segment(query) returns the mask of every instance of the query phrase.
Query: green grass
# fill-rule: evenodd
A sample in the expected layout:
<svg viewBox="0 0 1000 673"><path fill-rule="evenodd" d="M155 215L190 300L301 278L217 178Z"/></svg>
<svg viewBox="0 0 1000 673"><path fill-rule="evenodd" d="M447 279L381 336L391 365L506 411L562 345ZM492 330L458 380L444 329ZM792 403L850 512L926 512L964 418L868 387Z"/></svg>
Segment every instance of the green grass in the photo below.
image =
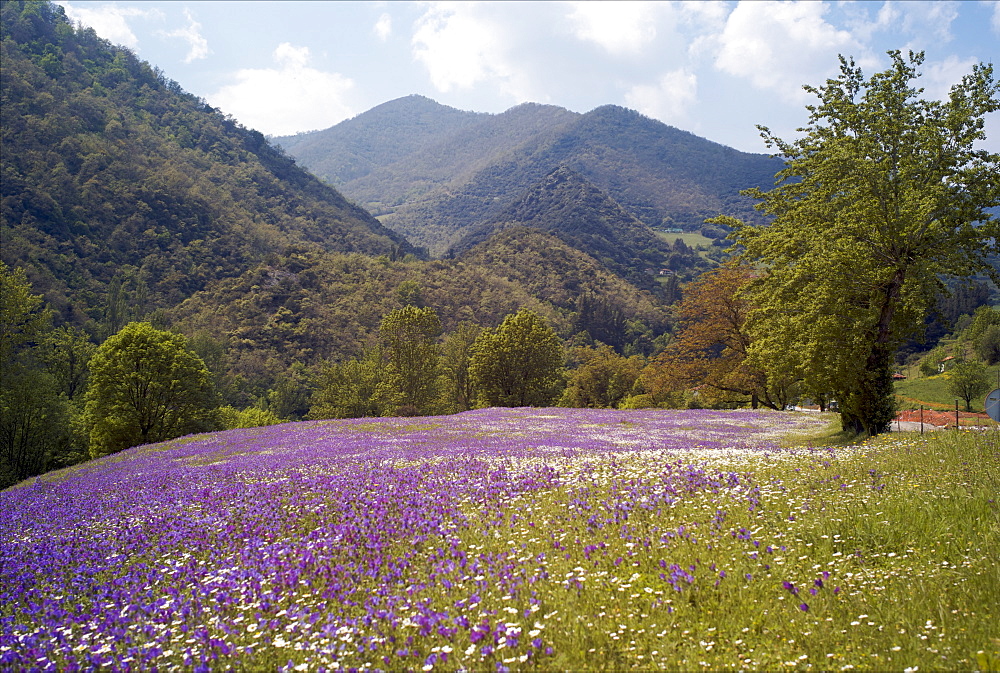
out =
<svg viewBox="0 0 1000 673"><path fill-rule="evenodd" d="M713 239L704 236L698 232L669 233L657 231L656 234L662 239L672 244L676 239L680 238L688 247L695 248L700 245L708 247L712 245Z"/></svg>
<svg viewBox="0 0 1000 673"><path fill-rule="evenodd" d="M945 410L954 409L956 397L947 391L948 381L948 372L930 377L913 378L895 382L895 388L899 409L915 409L922 405L926 408ZM983 412L985 405L985 398L989 391L973 400L972 405L973 411ZM997 374L1000 366L988 367L991 390L996 387ZM965 411L965 400L959 400L960 410Z"/></svg>
<svg viewBox="0 0 1000 673"><path fill-rule="evenodd" d="M846 446L858 442L858 435L842 430L839 413L825 412L820 417L828 421L826 426L817 431L798 433L789 433L782 438L782 445L788 447L819 447Z"/></svg>
<svg viewBox="0 0 1000 673"><path fill-rule="evenodd" d="M652 554L630 557L631 548L617 544L583 573L573 570L578 559L551 567L552 576L587 575L584 589L547 597L542 611L559 610L546 626L560 655L541 667L574 670L671 669L880 669L961 670L999 661L1000 551L1000 445L995 434L943 433L930 439L896 434L853 449L754 466L752 479L762 489L761 507L755 513L735 508L722 497L704 495L669 511L629 520L639 540L648 532L683 525L697 532L697 541L678 539L661 550L664 557L684 568L697 565L696 582L680 593L662 582ZM760 546L728 536L713 537L710 514L726 510L725 530L745 527ZM712 564L727 576L714 586L715 577L700 575ZM790 580L801 591L796 597L781 586ZM541 515L558 521L556 509ZM612 560L623 557L627 560L616 568Z"/></svg>
<svg viewBox="0 0 1000 673"><path fill-rule="evenodd" d="M693 490L668 506L629 499L627 493L653 481L663 465L650 465L648 455L636 454L590 459L586 465L566 465L560 487L517 498L489 515L470 502L469 519L506 518L501 527L471 526L463 536L464 545L486 558L545 559L524 567L523 590L514 592L483 586L479 610L518 625L523 637L543 637L554 654L526 660L497 657L515 670L905 670L997 670L1000 656L1000 460L1000 433L950 432L928 436L906 433L883 436L860 445L801 450L789 456L714 458L704 463L710 473L738 470L743 476L739 489ZM591 512L607 513L625 502L631 509L620 525L596 529L586 523ZM455 642L446 669L477 668L477 655L463 656L467 643ZM692 582L681 581L679 591L665 577L671 567L690 572ZM445 610L452 598L442 591L439 607ZM818 438L837 439L831 428ZM604 545L585 555L586 545ZM782 583L795 585L797 596Z"/></svg>

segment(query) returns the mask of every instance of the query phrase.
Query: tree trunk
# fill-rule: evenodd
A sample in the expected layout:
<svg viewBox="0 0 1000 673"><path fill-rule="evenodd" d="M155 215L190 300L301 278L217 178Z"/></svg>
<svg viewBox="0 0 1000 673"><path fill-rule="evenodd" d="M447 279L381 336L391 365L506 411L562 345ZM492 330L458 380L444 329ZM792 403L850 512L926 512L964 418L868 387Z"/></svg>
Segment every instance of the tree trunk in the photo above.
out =
<svg viewBox="0 0 1000 673"><path fill-rule="evenodd" d="M842 428L853 433L872 436L889 431L895 414L894 387L892 377L892 320L905 277L906 268L898 268L885 288L878 322L875 326L871 348L866 359L864 368L853 390L849 391L842 407Z"/></svg>

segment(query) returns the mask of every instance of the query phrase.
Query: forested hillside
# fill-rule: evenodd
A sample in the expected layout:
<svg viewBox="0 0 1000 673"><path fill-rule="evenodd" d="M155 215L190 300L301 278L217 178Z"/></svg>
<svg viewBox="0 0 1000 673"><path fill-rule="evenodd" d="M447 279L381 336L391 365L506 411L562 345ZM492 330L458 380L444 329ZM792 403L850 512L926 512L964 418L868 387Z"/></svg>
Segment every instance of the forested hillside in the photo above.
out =
<svg viewBox="0 0 1000 673"><path fill-rule="evenodd" d="M240 274L253 264L293 246L307 249L397 255L413 250L406 241L301 168L257 132L246 128L192 96L127 50L98 38L92 29L74 29L58 5L33 2L2 3L2 204L0 210L3 262L25 268L35 290L42 293L61 319L76 324L99 323L104 334L114 332L125 320L176 304L216 279Z"/></svg>
<svg viewBox="0 0 1000 673"><path fill-rule="evenodd" d="M708 266L695 254L676 259L671 245L578 173L565 167L560 167L546 176L491 221L475 227L448 252L449 256L461 253L507 227L522 226L550 233L568 245L600 261L602 265L638 286L650 288L655 286L655 276L661 269L672 266L691 275Z"/></svg>
<svg viewBox="0 0 1000 673"><path fill-rule="evenodd" d="M542 396L555 403L565 384L563 343L614 358L598 341L630 355L652 355L669 335L670 315L662 300L613 273L612 246L627 242L625 255L656 239L577 175L570 196L601 210L590 226L601 246L515 227L500 231L457 259L422 261L408 242L303 169L263 137L209 107L127 51L70 25L60 7L42 1L3 4L3 126L0 291L0 375L0 485L140 442L208 428L235 427L310 416L444 412L470 408L492 388L482 372L478 393L464 379L473 359L472 345L480 334L500 343L529 327L552 347ZM401 364L386 330L413 329L417 318L426 321L423 370ZM383 158L405 150L362 124L352 146ZM557 189L534 214L535 220L571 203ZM417 114L397 120L419 140L426 125ZM482 116L448 111L456 127L476 125ZM410 112L421 107L440 112L432 101L413 99ZM464 161L476 166L477 147L465 148ZM407 392L419 388L434 391L418 400ZM530 105L507 116L533 115ZM131 393L118 387L142 378ZM543 108L542 113L565 115L559 108ZM622 231L607 229L616 216ZM505 140L495 126L495 146ZM604 257L600 262L579 247Z"/></svg>
<svg viewBox="0 0 1000 673"><path fill-rule="evenodd" d="M370 115L382 120L390 109L405 110L415 104L411 97L385 104L337 126L302 137L277 139L290 153L340 187L346 195L369 208L383 223L439 256L476 226L494 220L527 190L560 166L574 170L618 202L629 214L651 227L697 230L706 218L725 212L755 223L761 219L749 200L738 193L742 188L770 186L781 163L767 156L743 153L684 132L621 107L603 106L583 115L552 106L525 104L498 115L482 115L454 130L448 125L445 106L432 107L420 99L430 118L441 119L439 133L419 136L426 141L414 144L414 136L399 135L397 144L413 150L397 156L373 149L364 158L373 167L365 176L352 179L347 171L334 172L331 167L358 161L354 150L337 156L344 137ZM330 154L317 151L325 141ZM385 131L388 137L398 125L390 125Z"/></svg>
<svg viewBox="0 0 1000 673"><path fill-rule="evenodd" d="M392 163L481 120L488 115L462 111L442 105L422 96L412 95L401 99L387 102L330 129L277 138L276 142L287 151L291 152L318 177L339 188L348 182L359 180L378 168Z"/></svg>
<svg viewBox="0 0 1000 673"><path fill-rule="evenodd" d="M439 316L444 333L452 332L462 320L486 327L496 327L507 315L527 307L545 318L563 339L584 332L584 343L594 339L648 353L655 349L653 340L669 330L669 315L657 299L610 273L590 257L541 232L509 230L475 249L461 259L440 261L395 261L356 254L304 253L283 256L232 279L219 282L167 313L174 327L192 336L214 371L223 372L225 398L238 406L252 403L300 367L311 368L327 360L339 361L359 356L375 345L377 329L382 316L407 305L432 308Z"/></svg>

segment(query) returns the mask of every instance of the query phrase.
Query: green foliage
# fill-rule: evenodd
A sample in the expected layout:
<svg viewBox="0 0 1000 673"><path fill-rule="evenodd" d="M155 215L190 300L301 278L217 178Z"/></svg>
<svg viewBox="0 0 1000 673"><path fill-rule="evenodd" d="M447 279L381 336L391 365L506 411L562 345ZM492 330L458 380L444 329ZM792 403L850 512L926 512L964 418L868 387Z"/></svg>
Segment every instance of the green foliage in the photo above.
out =
<svg viewBox="0 0 1000 673"><path fill-rule="evenodd" d="M654 277L645 271L651 268L657 270L666 266L671 255L671 246L654 233L651 229L578 173L565 167L559 167L541 179L508 207L474 230L450 250L449 254L460 253L487 239L490 235L512 226L527 227L551 234L569 246L594 258L606 268L637 286L649 289L655 286ZM709 266L697 255L692 255L682 260L675 260L677 269L689 272Z"/></svg>
<svg viewBox="0 0 1000 673"><path fill-rule="evenodd" d="M1000 311L991 307L981 306L975 312L970 325L965 331L963 336L971 341L978 357L990 365L1000 363Z"/></svg>
<svg viewBox="0 0 1000 673"><path fill-rule="evenodd" d="M600 340L613 346L621 352L631 348L634 353L649 354L655 347L653 341L670 329L669 315L662 303L650 292L641 290L610 272L591 256L577 250L553 235L525 227L511 226L464 254L461 261L485 267L518 283L534 296L549 303L562 314L571 318L568 325L555 325L562 335L586 330L592 340Z"/></svg>
<svg viewBox="0 0 1000 673"><path fill-rule="evenodd" d="M228 405L219 408L217 412L219 424L225 430L268 426L282 423L283 420L270 411L254 407L250 407L241 411Z"/></svg>
<svg viewBox="0 0 1000 673"><path fill-rule="evenodd" d="M594 348L582 347L575 350L574 357L580 364L568 374L568 384L560 402L561 406L595 408L619 408L628 397L632 405L639 404L634 396L641 391L636 388L645 362L640 356L625 357L618 355L609 345L601 344Z"/></svg>
<svg viewBox="0 0 1000 673"><path fill-rule="evenodd" d="M47 370L54 378L59 392L70 400L78 400L86 388L89 371L88 364L97 347L83 330L65 325L47 333L39 349L38 358L44 363Z"/></svg>
<svg viewBox="0 0 1000 673"><path fill-rule="evenodd" d="M213 412L216 405L210 375L203 362L188 347L186 339L179 335L155 329L148 323L129 323L122 330L105 341L97 350L91 362L91 380L86 395L86 413L90 436L90 452L93 457L116 452L132 446L168 440L184 434L215 429L216 421Z"/></svg>
<svg viewBox="0 0 1000 673"><path fill-rule="evenodd" d="M307 417L311 419L374 417L382 415L385 403L379 396L380 391L385 390L385 369L382 356L378 349L372 349L359 359L353 358L340 363L330 362L322 368L310 401L311 405Z"/></svg>
<svg viewBox="0 0 1000 673"><path fill-rule="evenodd" d="M965 411L972 412L972 400L989 391L991 385L986 365L972 361L962 361L952 367L948 374L948 392L965 401Z"/></svg>
<svg viewBox="0 0 1000 673"><path fill-rule="evenodd" d="M10 265L23 266L62 322L81 325L93 320L94 332L105 338L132 320L147 319L149 312L176 304L219 278L236 275L273 253L293 246L382 254L414 251L405 241L300 168L259 133L243 127L178 86L129 51L102 40L90 29L75 29L58 6L47 3L11 1L0 5L3 119L0 140L2 257Z"/></svg>
<svg viewBox="0 0 1000 673"><path fill-rule="evenodd" d="M496 330L484 330L474 342L469 373L480 400L486 406L544 406L554 403L560 392L564 359L562 345L555 333L536 313L522 309L518 313L508 316Z"/></svg>
<svg viewBox="0 0 1000 673"><path fill-rule="evenodd" d="M420 308L411 304L385 315L379 327L379 344L387 366L382 383L383 389L380 396L388 403L390 415L405 407L408 415L426 415L432 413L440 395L438 385L439 352L436 341L441 332L441 324L435 311L428 307Z"/></svg>
<svg viewBox="0 0 1000 673"><path fill-rule="evenodd" d="M52 376L40 370L21 368L4 372L3 385L0 389L0 488L4 488L25 478L39 474L59 464L58 454L63 453L71 440L70 427L71 409L66 398L58 394L57 385Z"/></svg>
<svg viewBox="0 0 1000 673"><path fill-rule="evenodd" d="M24 357L25 352L40 342L51 322L51 312L45 307L42 296L31 294L31 286L23 269L19 268L11 269L0 260L0 366L7 368L13 366Z"/></svg>
<svg viewBox="0 0 1000 673"><path fill-rule="evenodd" d="M51 312L43 306L42 296L31 294L31 287L22 269L10 269L0 261L0 488L60 465L76 462L73 454L80 451L79 438L73 434L72 420L76 412L71 400L85 376L89 345L70 330L52 330ZM74 354L67 357L64 346Z"/></svg>
<svg viewBox="0 0 1000 673"><path fill-rule="evenodd" d="M893 416L892 356L901 343L920 329L937 293L939 275L962 277L981 271L992 272L987 255L997 250L1000 225L986 210L1000 203L1000 157L974 147L984 137L983 116L1000 108L992 67L979 65L954 88L946 102L924 100L913 84L924 55L891 53L892 67L867 79L853 61L842 59L840 76L821 87L807 87L821 102L808 108L811 116L803 137L795 142L784 142L762 127L762 134L787 160L776 188L766 193L756 189L746 192L762 201L758 208L776 219L770 227L746 226L723 217L723 223L737 225L733 237L746 249L743 258L767 269L751 293L757 307L747 320L754 339L750 358L768 370L803 380L807 395L833 394L839 402L844 429L871 435L886 431Z"/></svg>
<svg viewBox="0 0 1000 673"><path fill-rule="evenodd" d="M441 348L442 394L442 406L444 411L462 412L472 409L476 401L476 392L470 372L471 357L474 343L482 331L482 327L469 321L462 321L445 338Z"/></svg>
<svg viewBox="0 0 1000 673"><path fill-rule="evenodd" d="M1000 325L992 325L984 329L984 330L975 343L976 355L989 365L1000 364Z"/></svg>

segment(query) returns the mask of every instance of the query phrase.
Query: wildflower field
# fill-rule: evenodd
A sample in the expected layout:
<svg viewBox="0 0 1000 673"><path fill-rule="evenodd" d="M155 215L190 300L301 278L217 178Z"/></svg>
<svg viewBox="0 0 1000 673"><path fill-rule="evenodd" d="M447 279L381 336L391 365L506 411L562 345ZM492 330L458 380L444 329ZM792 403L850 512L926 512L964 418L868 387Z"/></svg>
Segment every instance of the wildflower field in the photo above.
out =
<svg viewBox="0 0 1000 673"><path fill-rule="evenodd" d="M35 479L0 493L0 668L22 670L594 670L659 669L996 670L1000 664L1000 441L995 430L889 435L856 447L787 447L781 436L814 432L826 425L817 415L756 411L488 409L453 416L310 422L195 436L138 448Z"/></svg>

